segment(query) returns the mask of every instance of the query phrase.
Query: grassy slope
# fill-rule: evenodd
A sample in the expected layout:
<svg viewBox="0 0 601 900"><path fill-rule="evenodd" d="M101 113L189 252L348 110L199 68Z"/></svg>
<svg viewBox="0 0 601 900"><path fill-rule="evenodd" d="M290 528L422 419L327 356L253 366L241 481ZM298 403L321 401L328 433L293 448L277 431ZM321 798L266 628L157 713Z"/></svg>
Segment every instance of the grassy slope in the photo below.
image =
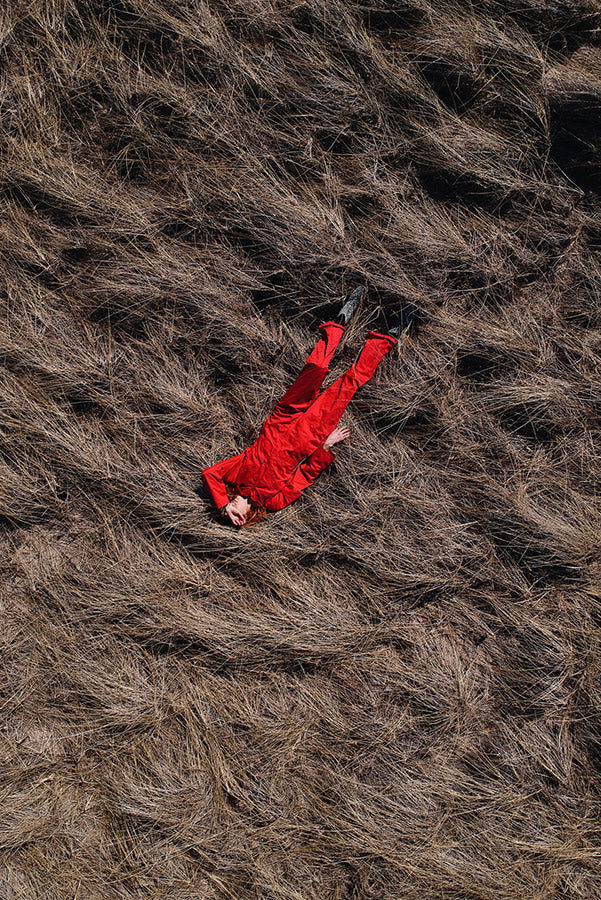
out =
<svg viewBox="0 0 601 900"><path fill-rule="evenodd" d="M1 348L2 752L5 770L0 833L3 898L254 898L262 900L513 900L600 897L599 548L601 280L599 15L593 2L399 0L277 2L273 0L39 0L9 4L0 18L2 344ZM298 370L334 300L367 278L372 300L335 361L334 376L352 361L378 310L410 297L424 309L421 336L390 355L344 416L353 431L335 463L295 505L242 532L214 520L208 500L182 477L245 447Z"/></svg>

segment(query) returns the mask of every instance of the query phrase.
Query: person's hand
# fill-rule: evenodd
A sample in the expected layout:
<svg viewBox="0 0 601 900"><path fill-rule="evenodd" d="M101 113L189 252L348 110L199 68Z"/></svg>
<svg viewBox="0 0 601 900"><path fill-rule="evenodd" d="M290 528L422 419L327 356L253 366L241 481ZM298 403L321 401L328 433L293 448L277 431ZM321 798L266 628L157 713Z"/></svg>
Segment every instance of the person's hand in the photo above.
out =
<svg viewBox="0 0 601 900"><path fill-rule="evenodd" d="M231 500L226 506L224 511L226 516L228 517L233 524L240 527L244 524L244 518L241 513L236 510L232 505Z"/></svg>
<svg viewBox="0 0 601 900"><path fill-rule="evenodd" d="M249 507L247 502L244 498L237 496L225 506L225 513L234 525L241 527L246 522L246 515Z"/></svg>
<svg viewBox="0 0 601 900"><path fill-rule="evenodd" d="M337 426L327 438L323 445L325 450L329 450L337 443L349 437L350 433L350 429L345 426Z"/></svg>

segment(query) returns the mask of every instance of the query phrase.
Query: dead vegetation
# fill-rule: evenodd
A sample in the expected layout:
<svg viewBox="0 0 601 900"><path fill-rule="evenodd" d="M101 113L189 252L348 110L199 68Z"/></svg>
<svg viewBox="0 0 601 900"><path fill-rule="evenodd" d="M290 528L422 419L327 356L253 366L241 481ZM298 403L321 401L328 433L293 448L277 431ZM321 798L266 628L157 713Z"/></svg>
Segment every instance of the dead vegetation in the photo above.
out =
<svg viewBox="0 0 601 900"><path fill-rule="evenodd" d="M599 718L601 394L601 18L597 2L518 0L297 0L28 0L0 10L1 286L0 525L3 575L1 893L5 898L154 898L220 900L509 900L600 897L600 735ZM372 299L335 361L334 378L351 362L380 308L411 298L422 308L421 336L387 359L344 417L353 433L335 463L297 503L245 532L212 519L209 500L183 477L245 447L298 370L333 302L367 279Z"/></svg>

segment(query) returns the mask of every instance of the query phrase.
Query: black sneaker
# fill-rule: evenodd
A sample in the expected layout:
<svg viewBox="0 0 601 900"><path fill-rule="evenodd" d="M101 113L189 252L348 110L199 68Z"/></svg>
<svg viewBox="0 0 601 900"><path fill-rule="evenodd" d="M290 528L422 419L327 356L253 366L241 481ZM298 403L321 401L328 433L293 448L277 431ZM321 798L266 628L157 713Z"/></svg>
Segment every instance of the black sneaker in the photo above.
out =
<svg viewBox="0 0 601 900"><path fill-rule="evenodd" d="M335 321L346 326L347 326L358 310L361 304L367 295L367 287L362 284L352 291L336 317Z"/></svg>
<svg viewBox="0 0 601 900"><path fill-rule="evenodd" d="M412 302L406 302L393 318L388 329L388 334L396 338L402 333L409 332L413 326L415 318L418 312L418 308L416 304Z"/></svg>

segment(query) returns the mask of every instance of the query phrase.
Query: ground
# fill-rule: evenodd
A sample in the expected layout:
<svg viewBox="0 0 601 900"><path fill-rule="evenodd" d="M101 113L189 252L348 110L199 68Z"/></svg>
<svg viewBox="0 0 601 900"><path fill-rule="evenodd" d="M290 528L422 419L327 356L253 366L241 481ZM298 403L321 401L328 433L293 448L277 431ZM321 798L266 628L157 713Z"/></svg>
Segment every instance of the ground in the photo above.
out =
<svg viewBox="0 0 601 900"><path fill-rule="evenodd" d="M24 900L556 900L600 898L601 394L601 16L597 3L532 0L179 0L32 0L9 4L0 15L1 304L0 539L2 575L0 884L2 897ZM216 517L199 479L202 468L245 448L294 376L338 302L359 283L369 284L369 298L333 363L332 380L349 365L382 312L410 299L421 307L420 330L390 353L344 415L352 437L337 447L338 458L297 502L258 525L239 530Z"/></svg>

